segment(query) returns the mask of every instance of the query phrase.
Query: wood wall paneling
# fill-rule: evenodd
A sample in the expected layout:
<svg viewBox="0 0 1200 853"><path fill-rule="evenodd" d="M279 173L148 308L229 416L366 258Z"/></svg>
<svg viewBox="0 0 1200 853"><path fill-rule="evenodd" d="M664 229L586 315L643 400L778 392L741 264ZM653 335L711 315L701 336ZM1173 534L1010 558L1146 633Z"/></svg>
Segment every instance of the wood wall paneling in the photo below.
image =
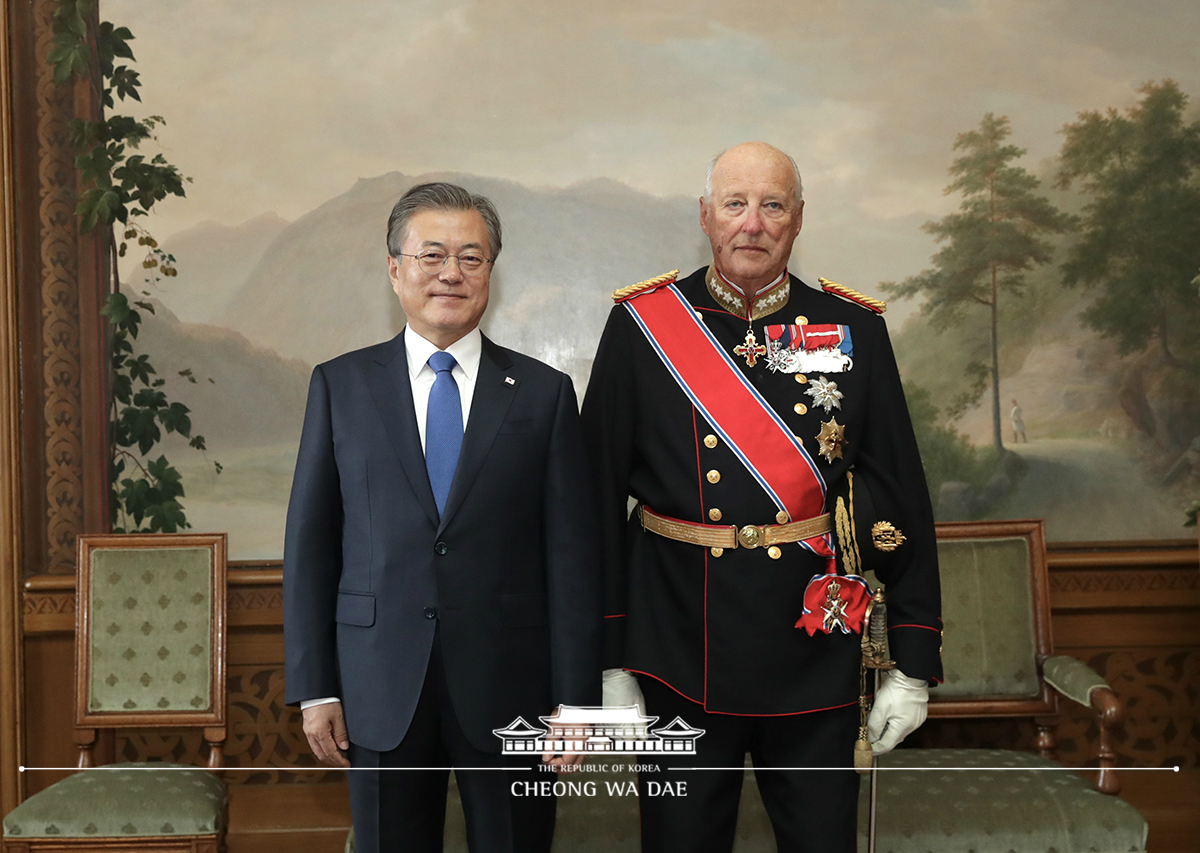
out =
<svg viewBox="0 0 1200 853"><path fill-rule="evenodd" d="M1124 544L1082 552L1052 545L1049 558L1055 652L1075 655L1101 672L1128 703L1127 720L1116 741L1119 766L1151 769L1179 764L1181 773L1141 770L1122 773L1123 795L1151 820L1151 853L1192 850L1180 843L1200 836L1200 812L1194 808L1200 772L1200 581L1195 542L1188 540L1150 549ZM278 565L239 563L231 568L229 579L229 767L232 853L298 849L338 851L350 822L343 775L317 766L309 753L295 711L281 705L283 670L281 571ZM30 730L31 751L51 762L69 747L70 719L52 708L69 708L70 638L73 627L73 577L29 578L24 605L27 643L26 665L45 674L30 678L28 716L45 715L43 724ZM932 746L998 746L1033 751L1036 734L1031 721L932 721L912 737L917 743ZM1066 701L1060 703L1059 752L1065 765L1095 767L1096 727L1088 711ZM199 742L168 733L140 735L117 741L117 758L189 757L199 751ZM63 747L43 742L56 737Z"/></svg>
<svg viewBox="0 0 1200 853"><path fill-rule="evenodd" d="M0 697L0 745L0 813L6 813L22 801L24 782L18 768L24 763L22 725L21 595L20 591L22 526L20 388L20 352L16 228L16 171L14 153L14 110L10 12L8 0L0 0L0 579Z"/></svg>

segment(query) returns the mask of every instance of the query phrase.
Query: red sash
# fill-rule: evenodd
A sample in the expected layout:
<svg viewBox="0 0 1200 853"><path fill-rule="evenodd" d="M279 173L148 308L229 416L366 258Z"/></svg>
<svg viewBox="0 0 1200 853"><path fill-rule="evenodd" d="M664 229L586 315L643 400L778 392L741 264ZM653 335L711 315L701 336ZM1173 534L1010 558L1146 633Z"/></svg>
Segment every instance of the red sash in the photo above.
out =
<svg viewBox="0 0 1200 853"><path fill-rule="evenodd" d="M730 447L779 508L793 520L810 518L824 513L826 485L816 465L785 423L742 373L673 284L637 295L624 302L660 359L686 395ZM834 553L832 536L825 534L800 542L803 547L832 561Z"/></svg>

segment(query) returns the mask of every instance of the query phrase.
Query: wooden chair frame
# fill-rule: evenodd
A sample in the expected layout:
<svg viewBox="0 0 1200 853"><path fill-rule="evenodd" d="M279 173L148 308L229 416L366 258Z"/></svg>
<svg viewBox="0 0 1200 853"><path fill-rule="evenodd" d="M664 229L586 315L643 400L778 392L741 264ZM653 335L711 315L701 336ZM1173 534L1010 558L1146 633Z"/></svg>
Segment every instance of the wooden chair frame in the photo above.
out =
<svg viewBox="0 0 1200 853"><path fill-rule="evenodd" d="M1057 760L1058 692L1045 681L1042 670L1046 660L1054 654L1044 524L1043 520L1003 520L997 521L941 522L936 524L937 540L1024 538L1028 545L1030 560L1030 589L1035 653L1040 689L1038 697L990 697L939 699L937 690L931 691L928 712L929 718L968 718L1033 717L1037 730L1036 746L1040 755L1049 760ZM1095 689L1091 697L1091 705L1097 716L1100 730L1098 753L1099 772L1095 784L1096 790L1115 795L1121 788L1115 772L1115 754L1112 730L1124 720L1124 705L1110 687Z"/></svg>
<svg viewBox="0 0 1200 853"><path fill-rule="evenodd" d="M78 768L94 768L99 729L162 728L201 727L209 750L207 769L219 773L224 764L223 750L226 737L226 614L227 539L225 534L100 534L79 536L77 543L77 567L75 641L75 723L73 738L80 751ZM101 550L141 550L208 549L212 571L209 710L99 712L88 709L91 674L90 652L93 627L91 605L93 556ZM214 834L190 835L111 837L4 837L0 843L6 853L98 853L137 850L147 853L223 853L228 822L227 806L220 830Z"/></svg>
<svg viewBox="0 0 1200 853"><path fill-rule="evenodd" d="M208 768L217 769L224 766L223 748L226 737L226 596L227 538L225 534L98 534L79 536L77 544L77 597L75 651L76 661L74 741L80 750L78 766L82 768L95 766L94 750L98 729L184 727L203 727L205 741L209 747ZM211 614L212 638L210 652L210 702L208 711L96 712L88 710L88 692L91 681L90 654L92 631L90 600L93 554L103 550L158 550L207 548L211 553L212 579Z"/></svg>

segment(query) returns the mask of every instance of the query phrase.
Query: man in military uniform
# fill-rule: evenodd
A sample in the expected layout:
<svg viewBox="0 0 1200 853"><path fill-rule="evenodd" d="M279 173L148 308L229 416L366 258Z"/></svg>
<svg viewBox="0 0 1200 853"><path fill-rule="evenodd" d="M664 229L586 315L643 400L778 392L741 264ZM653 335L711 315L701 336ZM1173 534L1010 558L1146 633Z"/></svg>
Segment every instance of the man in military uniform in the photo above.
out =
<svg viewBox="0 0 1200 853"><path fill-rule="evenodd" d="M858 726L860 634L867 593L860 572L872 568L887 589L890 651L899 668L882 683L869 731L876 753L890 749L924 720L928 684L940 680L940 598L931 505L880 303L828 281L818 290L786 272L792 245L801 228L803 205L799 174L792 158L764 143L746 143L714 159L700 204L701 226L711 243L714 263L678 281L672 273L619 291L596 356L582 412L600 483L606 583L606 704L642 704L645 713L705 730L694 756L645 758L659 770L640 774L642 851L728 851L732 847L745 753L749 752L780 850L854 851L858 777L851 769ZM651 797L651 781L687 781L687 797ZM685 773L671 767L724 768ZM793 768L847 768L801 773Z"/></svg>

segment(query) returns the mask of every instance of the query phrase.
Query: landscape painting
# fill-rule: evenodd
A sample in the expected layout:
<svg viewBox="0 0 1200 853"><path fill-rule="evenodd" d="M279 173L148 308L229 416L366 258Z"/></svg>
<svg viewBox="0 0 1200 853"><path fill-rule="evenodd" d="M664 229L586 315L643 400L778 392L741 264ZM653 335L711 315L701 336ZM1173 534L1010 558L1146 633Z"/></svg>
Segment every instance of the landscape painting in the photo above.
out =
<svg viewBox="0 0 1200 853"><path fill-rule="evenodd" d="M1200 487L1200 55L1200 3L1169 0L1142 7L1110 0L876 0L765 2L749 6L699 2L552 4L522 0L295 0L259 3L101 0L100 17L131 30L143 100L117 109L166 119L141 147L174 163L191 182L140 222L178 271L164 276L132 246L120 265L122 290L153 305L136 340L205 439L203 451L168 435L165 450L183 477L186 520L196 531L228 531L232 559L278 559L309 374L320 361L397 335L405 322L386 275L385 227L390 207L415 182L444 178L491 197L504 220L504 248L495 266L484 334L568 372L582 397L613 289L678 268L686 275L711 259L697 204L711 157L736 142L762 138L793 155L804 177L805 217L790 269L812 286L821 275L883 300L938 518L1045 518L1052 541L1191 537Z"/></svg>

